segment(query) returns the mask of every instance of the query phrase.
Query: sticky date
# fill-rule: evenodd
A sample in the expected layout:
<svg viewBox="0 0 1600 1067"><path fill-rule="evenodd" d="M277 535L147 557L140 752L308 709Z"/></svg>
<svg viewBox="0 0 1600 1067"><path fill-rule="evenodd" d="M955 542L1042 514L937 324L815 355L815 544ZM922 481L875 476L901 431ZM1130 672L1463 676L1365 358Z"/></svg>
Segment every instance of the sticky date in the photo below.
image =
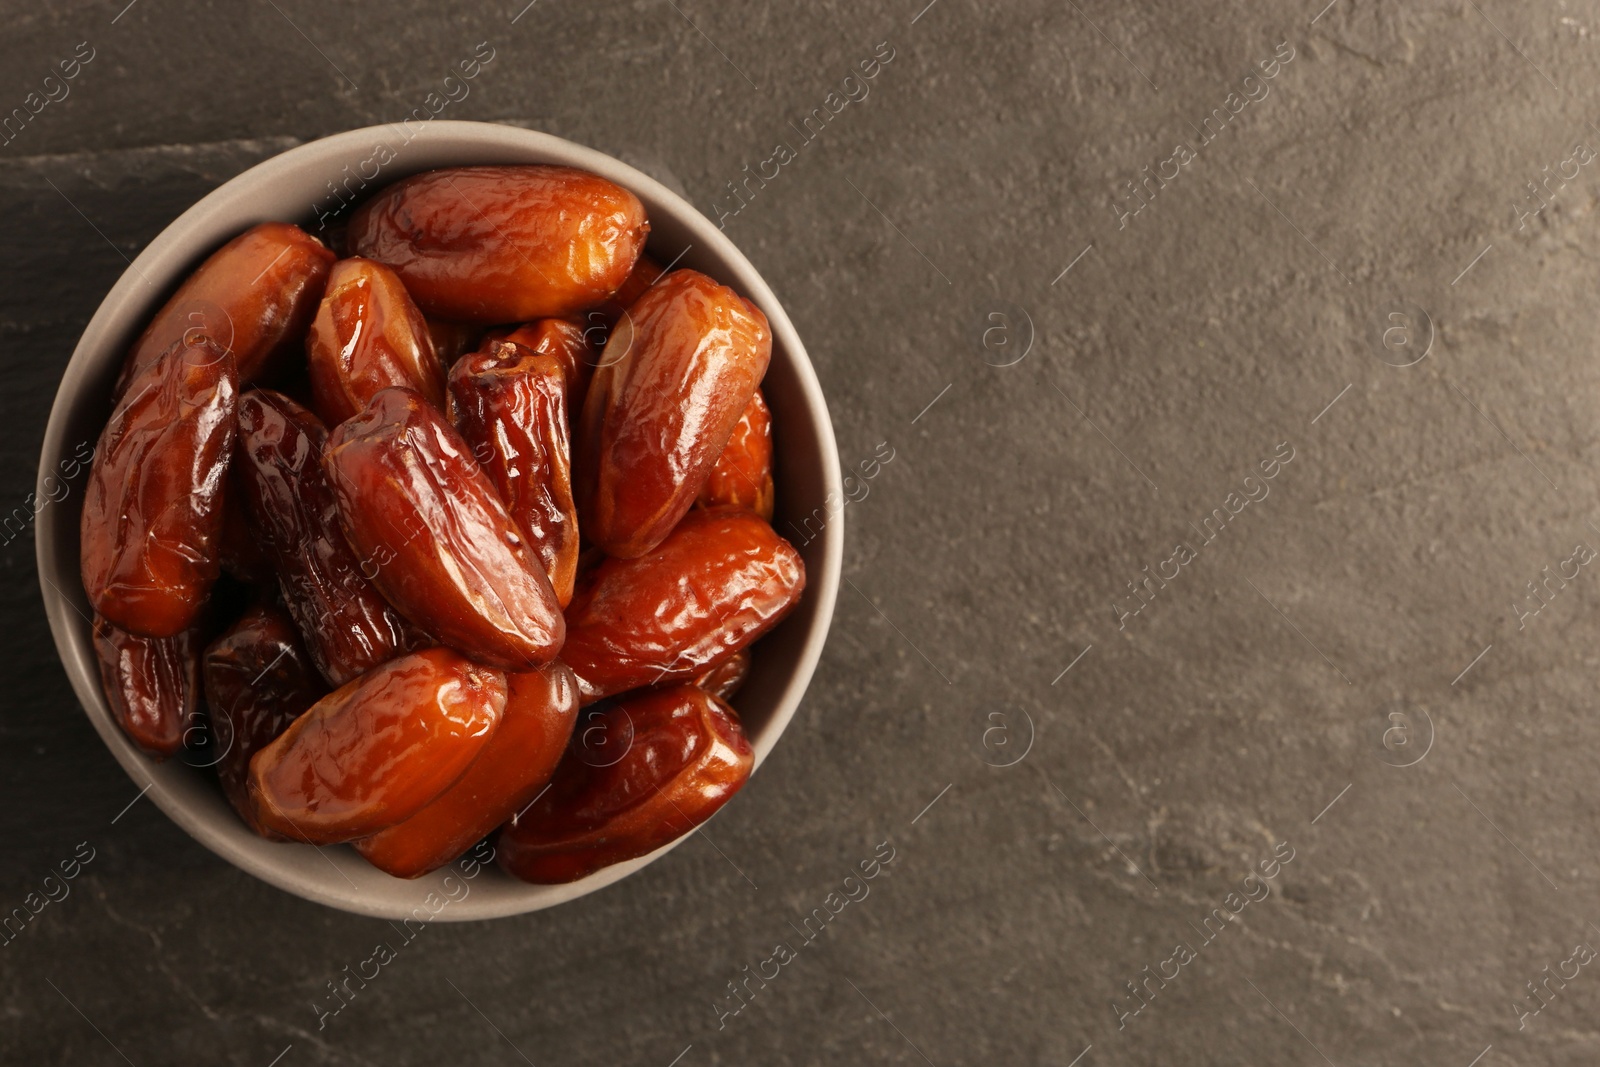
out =
<svg viewBox="0 0 1600 1067"><path fill-rule="evenodd" d="M486 350L461 358L451 370L448 383L456 426L547 573L559 604L564 607L571 599L579 551L578 521L571 490L570 434L567 416L563 367L554 357L536 354L512 342L492 342Z"/></svg>
<svg viewBox="0 0 1600 1067"><path fill-rule="evenodd" d="M278 357L298 348L315 311L335 257L320 241L293 225L271 221L253 227L215 252L186 280L152 320L128 354L116 393L123 396L134 376L177 342L206 335L233 354L240 382L250 384L275 370Z"/></svg>
<svg viewBox="0 0 1600 1067"><path fill-rule="evenodd" d="M259 605L251 609L206 649L203 669L204 691L210 715L213 751L220 783L229 802L256 833L277 839L283 837L258 824L248 797L248 772L251 758L275 739L327 692L287 614L272 605Z"/></svg>
<svg viewBox="0 0 1600 1067"><path fill-rule="evenodd" d="M581 412L594 369L600 358L599 349L590 342L593 332L570 319L542 319L521 326L507 334L502 340L522 345L537 354L555 357L562 367L566 386L567 411L574 420Z"/></svg>
<svg viewBox="0 0 1600 1067"><path fill-rule="evenodd" d="M259 389L246 392L239 405L240 435L237 464L256 531L275 561L279 587L321 675L333 686L341 685L409 648L420 647L424 639L370 582L339 523L339 509L321 463L328 433L314 414L282 394Z"/></svg>
<svg viewBox="0 0 1600 1067"><path fill-rule="evenodd" d="M602 713L595 728L619 737L632 736L626 752L611 762L593 760L583 745L573 745L557 769L547 792L503 830L497 840L497 858L503 870L536 885L573 882L605 867L647 854L701 825L743 786L753 766L753 752L730 708L718 698L696 687L684 686L628 698Z"/></svg>
<svg viewBox="0 0 1600 1067"><path fill-rule="evenodd" d="M382 389L361 415L339 426L330 437L323 462L336 496L342 526L365 571L392 605L435 638L488 664L514 670L531 670L555 657L565 637L564 621L550 581L463 438L418 394L404 388Z"/></svg>
<svg viewBox="0 0 1600 1067"><path fill-rule="evenodd" d="M764 521L750 512L696 509L651 554L632 560L607 558L584 580L568 609L568 637L561 655L578 677L585 703L642 686L689 680L734 656L776 625L797 602L805 585L804 564L797 552Z"/></svg>
<svg viewBox="0 0 1600 1067"><path fill-rule="evenodd" d="M681 269L663 277L640 297L612 332L589 389L576 442L579 510L586 536L615 557L636 558L660 543L695 501L763 377L771 354L771 334L765 315L738 294L698 272Z"/></svg>
<svg viewBox="0 0 1600 1067"><path fill-rule="evenodd" d="M482 166L432 170L389 186L362 206L351 220L348 237L354 253L391 265L427 315L474 323L493 324L572 314L606 299L626 281L650 230L642 204L632 193L594 174L556 166Z"/></svg>
<svg viewBox="0 0 1600 1067"><path fill-rule="evenodd" d="M336 425L357 414L380 388L403 385L417 391L437 407L444 407L445 379L426 321L394 272L383 264L358 257L335 262L307 340L306 347L314 410L326 425Z"/></svg>
<svg viewBox="0 0 1600 1067"><path fill-rule="evenodd" d="M537 671L507 675L508 693L500 725L462 777L415 815L353 845L374 866L396 877L415 878L443 866L523 809L546 785L565 751L578 711L577 684L569 669L558 660Z"/></svg>
<svg viewBox="0 0 1600 1067"><path fill-rule="evenodd" d="M251 760L248 785L251 804L260 825L293 840L326 845L364 837L413 816L459 778L493 735L504 711L507 689L503 673L477 665L450 649L436 648L389 661L318 701Z"/></svg>
<svg viewBox="0 0 1600 1067"><path fill-rule="evenodd" d="M171 637L193 625L220 570L219 542L225 481L236 433L237 378L232 356L204 336L177 342L135 376L99 438L81 517L81 576L94 610L124 629L151 637Z"/></svg>
<svg viewBox="0 0 1600 1067"><path fill-rule="evenodd" d="M115 722L136 745L158 759L165 759L183 748L186 734L193 725L198 705L199 636L191 629L170 637L155 638L129 633L97 615L93 627L93 641L99 664L103 690Z"/></svg>
<svg viewBox="0 0 1600 1067"><path fill-rule="evenodd" d="M354 258L337 261L328 277L328 287L306 340L306 362L310 369L310 391L317 416L330 427L354 417L379 390L395 385L417 390L436 408L445 407L445 371L434 352L434 341L427 324L394 270L370 259Z"/></svg>

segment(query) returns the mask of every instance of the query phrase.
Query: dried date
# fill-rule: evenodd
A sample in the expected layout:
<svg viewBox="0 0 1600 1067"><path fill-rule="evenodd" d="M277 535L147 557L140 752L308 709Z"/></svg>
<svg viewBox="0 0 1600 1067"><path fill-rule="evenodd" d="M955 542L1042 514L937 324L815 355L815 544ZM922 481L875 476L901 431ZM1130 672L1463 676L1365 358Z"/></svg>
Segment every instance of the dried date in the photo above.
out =
<svg viewBox="0 0 1600 1067"><path fill-rule="evenodd" d="M81 576L94 609L119 627L154 638L173 636L193 625L220 570L220 538L225 480L237 429L237 377L232 356L204 336L179 341L136 375L102 433L86 490L80 530Z"/></svg>
<svg viewBox="0 0 1600 1067"><path fill-rule="evenodd" d="M558 767L547 792L503 830L497 840L497 858L503 870L536 885L573 882L607 866L647 854L700 826L743 786L753 768L753 752L730 708L716 697L691 685L633 696L602 712L595 729L632 739L626 751L612 761L593 759L585 745L574 744Z"/></svg>
<svg viewBox="0 0 1600 1067"><path fill-rule="evenodd" d="M396 877L415 878L443 866L526 807L546 785L565 751L578 711L577 684L569 669L558 660L537 671L507 675L508 695L499 727L461 778L436 799L410 818L353 845L373 865Z"/></svg>
<svg viewBox="0 0 1600 1067"><path fill-rule="evenodd" d="M456 426L547 573L559 604L564 607L571 599L579 551L578 521L571 488L570 432L567 415L563 367L554 357L534 353L511 342L494 342L484 351L461 358L451 371L448 383Z"/></svg>
<svg viewBox="0 0 1600 1067"><path fill-rule="evenodd" d="M170 637L152 638L128 632L97 615L93 627L93 641L99 664L103 690L113 717L125 734L144 751L158 759L165 759L184 747L187 732L193 727L198 706L199 635L191 629Z"/></svg>
<svg viewBox="0 0 1600 1067"><path fill-rule="evenodd" d="M320 673L332 685L339 686L410 648L419 647L425 640L373 585L340 525L338 505L322 465L328 431L313 413L281 394L260 389L248 391L239 403L240 436L237 462L257 535L275 560L279 587Z"/></svg>
<svg viewBox="0 0 1600 1067"><path fill-rule="evenodd" d="M606 558L584 582L569 605L567 640L561 656L578 676L585 703L641 686L686 681L727 660L774 627L797 602L805 586L805 567L798 553L764 521L749 512L698 509L685 518L656 550L638 559Z"/></svg>
<svg viewBox="0 0 1600 1067"><path fill-rule="evenodd" d="M356 211L348 235L354 253L393 266L426 314L471 323L493 324L572 314L610 297L627 279L650 231L642 204L632 193L594 174L557 166L483 166L439 169L413 176L383 190Z"/></svg>
<svg viewBox="0 0 1600 1067"><path fill-rule="evenodd" d="M392 605L438 640L488 664L514 670L531 670L556 657L565 636L565 624L549 579L464 440L420 394L401 388L381 390L363 413L333 431L323 461L337 500L341 523L365 570Z"/></svg>
<svg viewBox="0 0 1600 1067"><path fill-rule="evenodd" d="M314 409L326 425L336 425L357 414L379 389L392 386L408 386L442 409L445 399L445 377L426 322L394 271L380 263L358 257L335 262L306 343Z"/></svg>
<svg viewBox="0 0 1600 1067"><path fill-rule="evenodd" d="M251 759L248 784L251 806L260 825L291 839L316 844L331 844L368 836L414 815L460 778L494 733L504 711L507 689L503 673L477 665L450 649L436 648L389 661L320 700Z"/></svg>
<svg viewBox="0 0 1600 1067"><path fill-rule="evenodd" d="M614 556L636 558L658 545L695 502L753 396L770 361L771 335L765 315L738 294L700 273L681 269L663 277L636 302L611 335L589 389L575 445L579 512L586 536Z"/></svg>
<svg viewBox="0 0 1600 1067"><path fill-rule="evenodd" d="M335 255L318 240L294 225L270 221L251 228L215 252L188 278L151 321L128 354L116 393L123 396L132 378L177 342L205 335L233 354L240 383L252 383L274 371L278 358L299 346L321 297Z"/></svg>

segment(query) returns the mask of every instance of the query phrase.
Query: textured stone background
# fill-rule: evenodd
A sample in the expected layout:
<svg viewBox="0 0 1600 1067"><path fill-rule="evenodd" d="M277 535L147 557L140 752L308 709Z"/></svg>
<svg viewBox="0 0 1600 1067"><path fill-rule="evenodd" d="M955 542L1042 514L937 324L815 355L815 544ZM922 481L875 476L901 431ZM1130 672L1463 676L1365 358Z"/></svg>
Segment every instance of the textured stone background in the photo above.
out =
<svg viewBox="0 0 1600 1067"><path fill-rule="evenodd" d="M1532 602L1527 585L1600 539L1596 501L1596 165L1561 162L1600 145L1599 4L1564 0L1038 2L715 4L700 0L485 5L113 2L5 5L0 109L12 109L84 40L96 52L70 89L0 152L0 503L23 504L55 381L81 328L128 258L200 194L265 156L322 134L404 117L481 41L497 56L447 116L526 124L615 153L677 185L714 218L740 179L884 41L895 58L727 227L783 299L815 359L849 466L887 442L896 455L848 510L847 575L831 641L806 703L763 773L699 838L623 885L551 912L486 924L431 926L325 1027L311 1004L391 930L281 894L212 857L145 801L97 741L66 686L40 612L30 535L0 547L5 713L0 719L0 910L19 904L82 841L96 858L0 955L0 1059L13 1064L710 1064L1594 1064L1600 969L1579 966L1599 940L1594 777L1595 567ZM722 1029L715 1004L884 840L896 851L884 874ZM1285 441L1295 457L1210 545L1193 528ZM1285 41L1294 56L1211 144L1195 149L1197 125ZM1196 930L1276 848L1293 857L1213 942ZM1134 216L1127 184L1183 142L1198 154ZM1128 986L1182 942L1197 953L1138 1013ZM1182 540L1198 552L1136 617L1128 582L1164 565Z"/></svg>

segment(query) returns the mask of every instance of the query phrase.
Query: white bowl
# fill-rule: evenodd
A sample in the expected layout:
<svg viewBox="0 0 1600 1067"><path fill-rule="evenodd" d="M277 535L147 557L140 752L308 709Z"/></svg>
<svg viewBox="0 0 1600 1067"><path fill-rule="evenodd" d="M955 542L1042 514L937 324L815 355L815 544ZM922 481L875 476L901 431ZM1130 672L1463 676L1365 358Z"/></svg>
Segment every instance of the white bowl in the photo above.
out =
<svg viewBox="0 0 1600 1067"><path fill-rule="evenodd" d="M208 254L255 223L271 220L295 222L314 231L319 213L376 190L417 172L445 166L496 164L560 164L592 171L631 190L645 204L652 226L648 249L658 261L697 269L730 286L760 306L771 325L775 345L764 387L773 415L778 511L774 525L794 542L807 564L807 588L799 607L757 646L750 678L734 700L754 749L757 768L771 751L802 699L825 641L839 582L843 541L841 476L831 424L817 378L793 326L767 284L725 235L689 203L649 177L612 157L546 134L487 123L434 120L418 127L381 126L349 131L294 148L254 166L201 199L152 241L111 289L84 331L59 386L43 441L37 499L60 492L59 466L82 445L95 443L109 414L112 383L135 336L173 290ZM71 493L38 513L36 550L45 607L61 659L91 722L135 783L176 823L219 856L285 891L347 911L391 919L472 920L529 912L580 897L622 879L662 856L677 843L564 886L534 886L515 881L491 864L475 871L451 866L415 881L396 879L374 869L346 846L325 848L269 842L252 834L223 798L211 771L187 766L180 757L159 764L139 751L117 727L103 698L90 630L90 612L78 573L82 474ZM392 154L363 189L359 183Z"/></svg>

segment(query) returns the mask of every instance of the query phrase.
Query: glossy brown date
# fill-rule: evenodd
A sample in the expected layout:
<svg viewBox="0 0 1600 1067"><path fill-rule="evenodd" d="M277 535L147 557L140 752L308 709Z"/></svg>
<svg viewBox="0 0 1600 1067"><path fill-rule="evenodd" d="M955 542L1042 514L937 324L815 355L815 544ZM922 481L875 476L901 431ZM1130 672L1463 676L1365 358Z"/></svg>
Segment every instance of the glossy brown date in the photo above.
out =
<svg viewBox="0 0 1600 1067"><path fill-rule="evenodd" d="M753 767L753 752L730 708L715 696L691 686L633 696L602 712L596 729L631 742L620 758L597 759L591 747L574 744L558 768L548 791L502 831L497 840L497 858L502 868L519 879L540 885L573 882L607 866L647 854L700 826L744 785Z"/></svg>
<svg viewBox="0 0 1600 1067"><path fill-rule="evenodd" d="M426 642L373 585L339 523L339 508L322 466L328 431L312 412L279 393L259 389L247 391L239 403L240 436L237 462L257 536L274 558L279 587L320 674L336 687L410 648L420 647Z"/></svg>
<svg viewBox="0 0 1600 1067"><path fill-rule="evenodd" d="M471 323L492 324L572 314L608 298L625 282L650 231L643 206L632 193L596 175L556 166L483 166L432 170L401 181L377 194L354 214L348 236L354 253L393 266L426 314Z"/></svg>
<svg viewBox="0 0 1600 1067"><path fill-rule="evenodd" d="M664 276L636 302L611 335L588 392L576 442L578 504L585 536L614 556L633 559L659 544L695 502L764 375L771 354L771 336L765 315L735 292L700 273L683 269Z"/></svg>
<svg viewBox="0 0 1600 1067"><path fill-rule="evenodd" d="M599 349L590 343L592 331L570 319L542 319L521 326L505 335L503 340L522 345L537 354L550 356L558 360L563 370L569 417L576 419L581 412L594 369L600 358Z"/></svg>
<svg viewBox="0 0 1600 1067"><path fill-rule="evenodd" d="M336 425L359 413L378 390L392 386L405 386L414 389L439 408L445 403L445 375L426 322L394 271L380 263L358 257L335 262L305 345L315 411L327 426Z"/></svg>
<svg viewBox="0 0 1600 1067"><path fill-rule="evenodd" d="M133 376L180 340L205 335L232 352L240 382L250 384L275 369L276 357L298 348L319 302L335 255L319 241L294 225L270 221L253 227L215 252L188 278L151 321L129 352L116 392L122 396Z"/></svg>
<svg viewBox="0 0 1600 1067"><path fill-rule="evenodd" d="M192 629L170 637L155 638L129 633L97 615L93 627L93 638L105 697L116 723L137 746L158 759L166 759L185 745L185 735L194 722L198 704L199 637Z"/></svg>
<svg viewBox="0 0 1600 1067"><path fill-rule="evenodd" d="M410 818L353 844L357 851L378 868L396 877L415 878L445 865L526 807L547 784L566 748L579 709L576 682L568 668L556 660L538 671L507 675L508 695L499 727L464 774L440 796Z"/></svg>
<svg viewBox="0 0 1600 1067"><path fill-rule="evenodd" d="M455 424L548 576L559 604L564 607L571 599L579 551L578 521L571 488L570 438L563 368L554 357L536 354L511 342L491 342L487 350L461 358L450 371L449 389Z"/></svg>
<svg viewBox="0 0 1600 1067"><path fill-rule="evenodd" d="M748 512L698 509L687 516L655 551L633 560L606 558L579 588L569 608L567 641L560 655L578 677L585 703L642 686L688 680L734 656L776 625L797 602L805 585L804 564L798 553L763 520Z"/></svg>
<svg viewBox="0 0 1600 1067"><path fill-rule="evenodd" d="M503 673L477 665L450 649L436 648L389 661L320 700L250 760L249 785L250 802L260 825L293 840L329 845L369 835L415 815L462 775L494 733L504 711L507 689Z"/></svg>
<svg viewBox="0 0 1600 1067"><path fill-rule="evenodd" d="M770 523L774 514L775 494L772 463L773 449L770 411L759 388L752 397L706 481L697 502L700 507L733 507L749 509Z"/></svg>
<svg viewBox="0 0 1600 1067"><path fill-rule="evenodd" d="M339 426L331 435L323 463L337 499L341 523L365 573L401 613L440 641L490 665L521 671L535 668L555 657L565 637L565 623L548 577L465 442L436 409L413 391L397 388L380 391L361 415Z"/></svg>
<svg viewBox="0 0 1600 1067"><path fill-rule="evenodd" d="M213 752L219 779L228 801L256 833L276 839L283 837L258 824L247 794L250 759L275 739L327 692L288 616L275 606L259 605L251 609L206 649L203 670L204 690L210 717Z"/></svg>
<svg viewBox="0 0 1600 1067"><path fill-rule="evenodd" d="M151 637L171 637L193 625L220 570L220 537L225 479L236 436L237 377L232 356L203 336L175 343L134 378L101 434L86 491L80 526L82 581L94 610L122 628Z"/></svg>

